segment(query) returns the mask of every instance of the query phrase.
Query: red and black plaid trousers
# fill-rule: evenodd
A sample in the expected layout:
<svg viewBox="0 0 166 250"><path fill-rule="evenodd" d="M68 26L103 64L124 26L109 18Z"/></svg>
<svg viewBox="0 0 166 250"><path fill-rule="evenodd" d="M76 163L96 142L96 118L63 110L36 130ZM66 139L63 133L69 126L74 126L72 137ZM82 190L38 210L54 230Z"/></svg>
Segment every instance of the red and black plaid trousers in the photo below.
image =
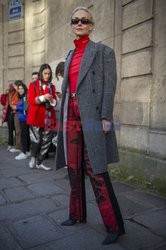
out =
<svg viewBox="0 0 166 250"><path fill-rule="evenodd" d="M86 221L86 205L85 184L84 179L86 173L89 176L94 192L99 209L105 226L108 231L118 231L124 230L123 221L119 206L109 177L108 172L101 174L93 174L87 151L84 140L79 111L78 104L76 97L74 97L69 99L68 110L68 115L67 128L68 126L67 135L67 151L68 171L71 189L70 199L69 216L70 220L76 220L80 222L82 221Z"/></svg>

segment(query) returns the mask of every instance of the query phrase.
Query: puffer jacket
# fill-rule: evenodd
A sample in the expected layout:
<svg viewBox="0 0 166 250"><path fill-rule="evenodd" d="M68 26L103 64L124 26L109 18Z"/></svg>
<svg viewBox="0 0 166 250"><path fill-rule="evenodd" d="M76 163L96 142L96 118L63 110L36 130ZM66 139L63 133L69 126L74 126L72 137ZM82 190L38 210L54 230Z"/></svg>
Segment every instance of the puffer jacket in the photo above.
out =
<svg viewBox="0 0 166 250"><path fill-rule="evenodd" d="M24 105L24 99L25 97L21 99L18 104L16 108L16 113L17 111L19 121L23 122L26 121L27 117L26 110L25 112Z"/></svg>

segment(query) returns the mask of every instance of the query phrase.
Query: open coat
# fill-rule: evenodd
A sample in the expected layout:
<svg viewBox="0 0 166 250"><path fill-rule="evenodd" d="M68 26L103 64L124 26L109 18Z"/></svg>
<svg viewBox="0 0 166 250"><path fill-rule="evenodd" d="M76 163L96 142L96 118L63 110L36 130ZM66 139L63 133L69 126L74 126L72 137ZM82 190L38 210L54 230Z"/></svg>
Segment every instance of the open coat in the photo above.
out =
<svg viewBox="0 0 166 250"><path fill-rule="evenodd" d="M100 43L96 43L89 41L84 53L80 68L76 92L82 125L84 140L87 148L90 161L94 174L103 173L107 171L107 164L119 161L117 145L114 126L113 123L113 114L114 98L116 87L116 63L114 51L109 47ZM74 49L67 58L65 65L64 79L62 85L62 98L60 116L60 127L58 133L58 141L56 159L56 169L64 167L67 163L66 155L67 150L66 145L66 124L68 107L69 93L68 73L70 64L74 51ZM111 128L109 133L105 135L102 129L102 119L104 118L111 121Z"/></svg>
<svg viewBox="0 0 166 250"><path fill-rule="evenodd" d="M29 104L27 118L27 124L31 126L36 126L42 128L47 128L47 124L45 124L46 118L46 107L45 102L43 103L37 103L35 98L48 93L49 93L49 87L48 89L47 85L45 89L41 88L41 81L38 79L34 80L36 81L30 83L29 85L27 99ZM49 106L51 107L47 110L51 113L51 125L50 123L51 128L55 126L55 111L53 106ZM52 91L52 95L54 100L56 100L56 94L55 96L56 90L54 85L51 85Z"/></svg>

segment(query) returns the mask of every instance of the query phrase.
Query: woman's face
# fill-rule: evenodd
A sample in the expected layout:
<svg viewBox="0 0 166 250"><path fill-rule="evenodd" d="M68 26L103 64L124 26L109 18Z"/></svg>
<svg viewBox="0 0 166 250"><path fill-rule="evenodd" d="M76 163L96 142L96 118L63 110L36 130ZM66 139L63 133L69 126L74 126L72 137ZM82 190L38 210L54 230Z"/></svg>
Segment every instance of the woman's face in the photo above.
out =
<svg viewBox="0 0 166 250"><path fill-rule="evenodd" d="M42 73L43 80L45 81L49 81L51 74L51 73L50 69L44 69Z"/></svg>
<svg viewBox="0 0 166 250"><path fill-rule="evenodd" d="M82 24L81 21L78 22L78 24L72 24L71 22L71 27L73 32L76 36L78 38L83 37L81 36L89 35L91 32L93 28L93 26L91 22L91 19L89 13L83 10L79 10L73 14L72 19L72 20L76 21L75 20L86 20L87 24ZM89 20L89 24L88 22Z"/></svg>
<svg viewBox="0 0 166 250"><path fill-rule="evenodd" d="M23 95L25 91L24 92L24 88L22 86L18 86L18 93L21 95Z"/></svg>

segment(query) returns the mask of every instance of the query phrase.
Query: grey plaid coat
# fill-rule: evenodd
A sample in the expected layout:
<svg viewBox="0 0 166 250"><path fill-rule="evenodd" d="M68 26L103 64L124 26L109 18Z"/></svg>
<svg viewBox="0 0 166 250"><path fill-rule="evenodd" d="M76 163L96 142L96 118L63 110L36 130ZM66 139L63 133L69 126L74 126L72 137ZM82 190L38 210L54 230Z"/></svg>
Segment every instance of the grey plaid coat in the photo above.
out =
<svg viewBox="0 0 166 250"><path fill-rule="evenodd" d="M102 127L101 120L105 118L113 122L113 112L114 97L116 88L116 64L114 51L109 47L100 43L95 43L90 40L85 50L80 68L76 93L77 94L78 102L82 124L84 139L88 152L88 154L93 171L95 174L107 172L107 164L119 161L117 145L113 123L112 124L110 132L106 135L102 132ZM64 129L65 123L67 119L68 101L69 97L68 72L70 64L74 51L73 50L68 57L65 64L64 80L62 86L62 97L60 117L60 122ZM58 134L58 141L56 157L56 169L59 169L67 165L66 158L67 149L66 146L66 131L60 128Z"/></svg>

